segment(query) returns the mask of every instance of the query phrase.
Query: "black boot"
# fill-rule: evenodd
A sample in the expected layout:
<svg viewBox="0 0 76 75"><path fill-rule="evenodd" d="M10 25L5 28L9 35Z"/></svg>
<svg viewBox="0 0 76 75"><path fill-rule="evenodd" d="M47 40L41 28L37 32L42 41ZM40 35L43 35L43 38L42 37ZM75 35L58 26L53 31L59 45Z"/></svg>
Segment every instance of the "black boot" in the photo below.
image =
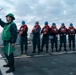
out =
<svg viewBox="0 0 76 75"><path fill-rule="evenodd" d="M73 48L73 51L75 51L75 48Z"/></svg>
<svg viewBox="0 0 76 75"><path fill-rule="evenodd" d="M38 51L38 54L40 54L40 51Z"/></svg>
<svg viewBox="0 0 76 75"><path fill-rule="evenodd" d="M71 47L69 48L70 50L71 52Z"/></svg>
<svg viewBox="0 0 76 75"><path fill-rule="evenodd" d="M58 52L57 48L56 47L56 52Z"/></svg>
<svg viewBox="0 0 76 75"><path fill-rule="evenodd" d="M34 49L32 53L36 53L36 51Z"/></svg>
<svg viewBox="0 0 76 75"><path fill-rule="evenodd" d="M27 54L27 50L25 50L25 54Z"/></svg>
<svg viewBox="0 0 76 75"><path fill-rule="evenodd" d="M7 65L3 65L3 67L10 67L9 64L5 64Z"/></svg>
<svg viewBox="0 0 76 75"><path fill-rule="evenodd" d="M65 47L64 50L64 51L68 51Z"/></svg>
<svg viewBox="0 0 76 75"><path fill-rule="evenodd" d="M22 50L21 52L21 56L23 54Z"/></svg>
<svg viewBox="0 0 76 75"><path fill-rule="evenodd" d="M60 49L57 51L61 51L61 46Z"/></svg>
<svg viewBox="0 0 76 75"><path fill-rule="evenodd" d="M55 52L53 50L53 47L51 52Z"/></svg>
<svg viewBox="0 0 76 75"><path fill-rule="evenodd" d="M48 53L48 49L46 49L46 53Z"/></svg>
<svg viewBox="0 0 76 75"><path fill-rule="evenodd" d="M43 52L43 49L41 48L40 52Z"/></svg>
<svg viewBox="0 0 76 75"><path fill-rule="evenodd" d="M15 68L10 68L10 69L6 71L6 73L10 73L15 71Z"/></svg>

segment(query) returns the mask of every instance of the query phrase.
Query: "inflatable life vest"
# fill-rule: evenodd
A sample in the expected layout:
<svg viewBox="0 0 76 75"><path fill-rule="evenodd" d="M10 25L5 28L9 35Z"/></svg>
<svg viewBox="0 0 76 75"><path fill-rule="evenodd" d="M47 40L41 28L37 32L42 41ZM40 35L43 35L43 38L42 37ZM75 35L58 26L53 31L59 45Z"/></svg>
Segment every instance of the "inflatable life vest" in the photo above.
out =
<svg viewBox="0 0 76 75"><path fill-rule="evenodd" d="M61 25L60 32L62 33L66 33L66 27L64 26L63 28Z"/></svg>
<svg viewBox="0 0 76 75"><path fill-rule="evenodd" d="M22 35L25 30L26 32L27 26L28 25L23 25L20 27L19 34L20 35Z"/></svg>
<svg viewBox="0 0 76 75"><path fill-rule="evenodd" d="M32 31L32 32L36 32L38 28L40 28L39 24L38 26L37 24L36 27L35 25Z"/></svg>
<svg viewBox="0 0 76 75"><path fill-rule="evenodd" d="M49 28L51 27L47 26L44 26L42 30L43 35L44 34L47 33Z"/></svg>
<svg viewBox="0 0 76 75"><path fill-rule="evenodd" d="M75 34L75 28L73 27L69 27L68 29L68 33L71 34Z"/></svg>
<svg viewBox="0 0 76 75"><path fill-rule="evenodd" d="M55 26L51 26L51 32L54 33L58 33L58 30L56 26L54 27Z"/></svg>

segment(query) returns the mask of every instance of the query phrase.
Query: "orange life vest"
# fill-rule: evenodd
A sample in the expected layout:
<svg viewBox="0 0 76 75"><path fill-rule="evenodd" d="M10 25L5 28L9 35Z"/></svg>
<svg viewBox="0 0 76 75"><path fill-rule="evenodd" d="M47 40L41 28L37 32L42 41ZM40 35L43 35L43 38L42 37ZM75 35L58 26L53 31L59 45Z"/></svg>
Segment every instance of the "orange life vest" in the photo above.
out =
<svg viewBox="0 0 76 75"><path fill-rule="evenodd" d="M32 31L33 32L37 31L37 29L41 26L37 25L35 26L34 27Z"/></svg>
<svg viewBox="0 0 76 75"><path fill-rule="evenodd" d="M61 33L66 33L66 27L64 26L63 28L61 25L60 30Z"/></svg>
<svg viewBox="0 0 76 75"><path fill-rule="evenodd" d="M48 26L44 26L42 30L43 35L46 31L47 34L49 28L51 27Z"/></svg>
<svg viewBox="0 0 76 75"><path fill-rule="evenodd" d="M52 33L58 33L58 30L56 26L54 27L55 26L51 26L51 29Z"/></svg>
<svg viewBox="0 0 76 75"><path fill-rule="evenodd" d="M27 26L28 25L22 25L20 28L19 32L24 32L26 30Z"/></svg>
<svg viewBox="0 0 76 75"><path fill-rule="evenodd" d="M68 29L68 33L73 34L75 34L75 28L73 27L69 27Z"/></svg>

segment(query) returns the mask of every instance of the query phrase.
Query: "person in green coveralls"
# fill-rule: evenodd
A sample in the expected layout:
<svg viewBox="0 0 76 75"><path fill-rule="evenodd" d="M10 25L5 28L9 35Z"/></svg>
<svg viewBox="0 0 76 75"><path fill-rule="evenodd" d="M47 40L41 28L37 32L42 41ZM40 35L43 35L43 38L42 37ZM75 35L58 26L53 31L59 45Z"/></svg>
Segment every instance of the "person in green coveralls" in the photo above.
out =
<svg viewBox="0 0 76 75"><path fill-rule="evenodd" d="M16 42L17 36L17 27L15 23L12 21L16 19L15 18L13 14L11 13L10 13L6 15L6 19L7 23L3 22L0 18L0 24L2 28L3 26L2 38L4 46L4 47L8 44L10 43L12 46L13 47L14 47ZM2 66L4 67L10 67L9 70L6 71L6 73L14 72L15 70L14 63L14 59L13 50L12 53L9 55L4 52L5 55L8 61L9 62L5 65ZM12 50L12 49L11 48L11 50Z"/></svg>

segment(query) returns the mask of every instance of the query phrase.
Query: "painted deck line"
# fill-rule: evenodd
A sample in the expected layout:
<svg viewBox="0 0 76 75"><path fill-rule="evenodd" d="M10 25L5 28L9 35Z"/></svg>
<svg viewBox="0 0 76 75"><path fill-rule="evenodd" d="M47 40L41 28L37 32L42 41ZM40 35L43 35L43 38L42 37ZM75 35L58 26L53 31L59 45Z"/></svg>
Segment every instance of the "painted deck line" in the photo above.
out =
<svg viewBox="0 0 76 75"><path fill-rule="evenodd" d="M2 75L15 75L11 72L12 73L6 73L6 71L10 68L6 68L2 66L6 64L6 62L2 59L0 59L0 68ZM0 58L2 58L1 54L0 53Z"/></svg>

